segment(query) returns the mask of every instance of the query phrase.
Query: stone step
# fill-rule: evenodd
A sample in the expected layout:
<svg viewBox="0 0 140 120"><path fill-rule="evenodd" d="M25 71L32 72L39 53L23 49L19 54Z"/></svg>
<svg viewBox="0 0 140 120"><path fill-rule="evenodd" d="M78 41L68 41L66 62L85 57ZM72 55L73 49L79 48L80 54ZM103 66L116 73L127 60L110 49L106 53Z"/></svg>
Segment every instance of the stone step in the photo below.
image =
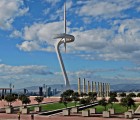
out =
<svg viewBox="0 0 140 120"><path fill-rule="evenodd" d="M137 109L136 109L134 113L136 114L140 114L140 104Z"/></svg>

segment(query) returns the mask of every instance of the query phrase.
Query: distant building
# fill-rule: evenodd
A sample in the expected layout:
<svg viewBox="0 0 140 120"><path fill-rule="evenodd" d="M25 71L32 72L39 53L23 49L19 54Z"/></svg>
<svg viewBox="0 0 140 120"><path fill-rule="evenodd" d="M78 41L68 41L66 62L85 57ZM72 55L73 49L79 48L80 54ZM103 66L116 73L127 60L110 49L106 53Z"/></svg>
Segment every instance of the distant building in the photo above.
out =
<svg viewBox="0 0 140 120"><path fill-rule="evenodd" d="M39 96L43 96L43 88L41 87L39 87Z"/></svg>

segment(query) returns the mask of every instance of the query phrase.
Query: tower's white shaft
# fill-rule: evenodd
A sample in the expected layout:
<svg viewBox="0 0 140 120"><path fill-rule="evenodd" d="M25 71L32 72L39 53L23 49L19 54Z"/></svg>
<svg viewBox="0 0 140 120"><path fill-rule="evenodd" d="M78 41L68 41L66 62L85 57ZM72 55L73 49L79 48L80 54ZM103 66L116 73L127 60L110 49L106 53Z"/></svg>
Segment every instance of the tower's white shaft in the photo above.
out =
<svg viewBox="0 0 140 120"><path fill-rule="evenodd" d="M59 47L63 42L59 40L58 40L55 45L55 47L57 55L59 62L62 72L64 79L65 83L65 87L67 87L64 89L70 89L70 85L67 75L64 65L60 51Z"/></svg>

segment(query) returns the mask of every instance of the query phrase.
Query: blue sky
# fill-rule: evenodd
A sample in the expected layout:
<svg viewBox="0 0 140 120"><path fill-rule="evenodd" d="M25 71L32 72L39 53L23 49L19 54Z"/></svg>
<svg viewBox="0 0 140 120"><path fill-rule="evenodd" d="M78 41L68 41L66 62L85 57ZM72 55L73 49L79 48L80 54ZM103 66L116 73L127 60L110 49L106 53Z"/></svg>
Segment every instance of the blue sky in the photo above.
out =
<svg viewBox="0 0 140 120"><path fill-rule="evenodd" d="M67 44L67 51L65 54L63 44L61 50L70 83L77 83L77 79L81 76L81 79L86 78L87 81L106 82L113 84L121 84L128 83L132 84L136 83L140 83L140 12L140 0L116 0L118 1L110 0L66 0L67 10L67 32L75 36L75 42ZM53 38L55 34L63 33L63 10L64 0L0 0L0 83L1 83L0 87L8 87L10 82L15 85L15 88L18 88L36 85L51 84L63 84L64 82L54 47L56 40Z"/></svg>

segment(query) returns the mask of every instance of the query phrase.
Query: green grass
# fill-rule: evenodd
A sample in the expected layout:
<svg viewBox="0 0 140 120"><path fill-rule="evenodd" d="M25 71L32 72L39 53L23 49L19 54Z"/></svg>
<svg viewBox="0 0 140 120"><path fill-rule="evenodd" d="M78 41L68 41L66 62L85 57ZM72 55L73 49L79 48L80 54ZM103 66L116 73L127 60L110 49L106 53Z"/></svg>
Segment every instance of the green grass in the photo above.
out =
<svg viewBox="0 0 140 120"><path fill-rule="evenodd" d="M65 105L62 103L51 103L53 104L48 104L44 105L46 104L42 105L41 106L43 111L49 111L59 109L65 108ZM68 107L75 106L75 103L73 102L69 102L71 103L68 103L67 107L68 105ZM30 108L31 112L34 108L34 106L30 107ZM78 103L77 105L79 105Z"/></svg>
<svg viewBox="0 0 140 120"><path fill-rule="evenodd" d="M41 105L42 109L42 111L49 111L59 109L65 108L65 105L62 103L54 103L50 104L47 104ZM127 108L122 106L118 103L114 103L116 104L113 104L113 108L115 108L115 113L123 113L127 111ZM99 113L103 113L101 112L105 110L105 108L103 106L99 105L95 106L94 108L96 108L98 114ZM75 106L74 102L70 102L69 104L68 102L68 107ZM140 103L135 105L137 106L133 108L134 107L132 107L135 111L136 109L140 104ZM106 109L107 111L110 107L111 109L111 105L107 105ZM34 106L30 107L30 108L31 112L34 108ZM78 102L77 105L79 105Z"/></svg>
<svg viewBox="0 0 140 120"><path fill-rule="evenodd" d="M127 108L122 106L118 103L114 103L116 104L113 104L113 108L114 108L116 113L123 113L127 111ZM99 113L103 113L101 112L105 110L105 108L103 106L99 105L98 105L93 108L96 108L98 114ZM130 107L135 110L137 110L135 109L139 106L137 105L140 105L140 104L136 104L136 107ZM110 107L111 109L111 105L107 105L106 109L107 111Z"/></svg>

